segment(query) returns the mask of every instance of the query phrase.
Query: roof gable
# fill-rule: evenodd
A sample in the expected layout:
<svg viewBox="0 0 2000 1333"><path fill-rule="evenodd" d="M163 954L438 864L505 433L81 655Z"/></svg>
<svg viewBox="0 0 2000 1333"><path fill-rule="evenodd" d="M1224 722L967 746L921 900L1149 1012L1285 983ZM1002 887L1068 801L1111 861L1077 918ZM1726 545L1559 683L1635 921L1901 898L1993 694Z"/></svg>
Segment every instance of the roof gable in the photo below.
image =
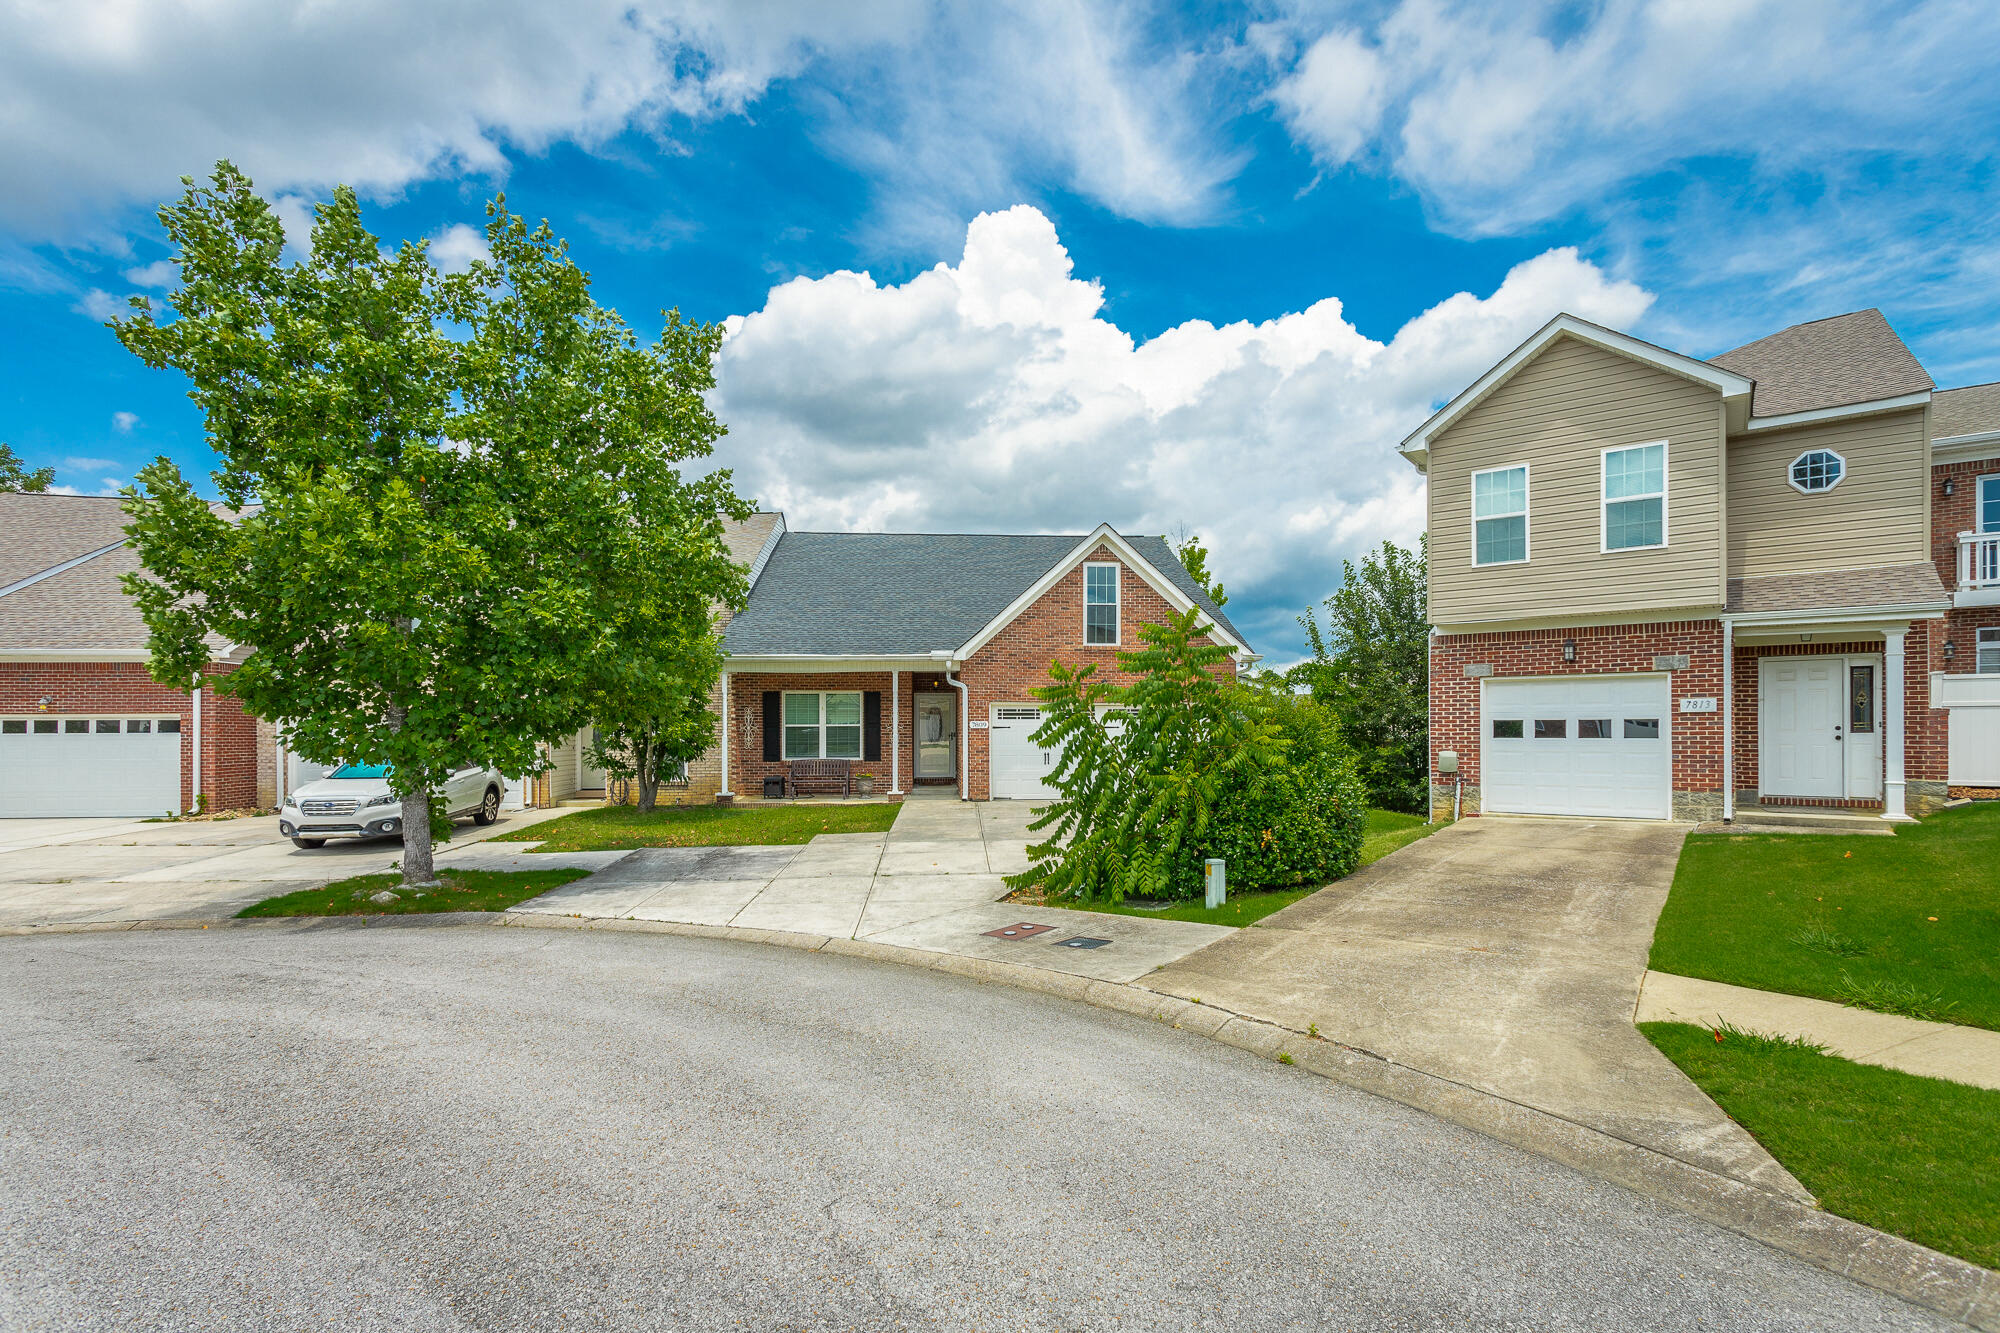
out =
<svg viewBox="0 0 2000 1333"><path fill-rule="evenodd" d="M1716 390L1729 405L1732 429L1747 419L1752 381L1735 371L1677 353L1565 313L1556 316L1473 383L1439 409L1400 444L1399 450L1421 470L1426 469L1431 442L1559 339L1575 339L1610 353L1637 361Z"/></svg>

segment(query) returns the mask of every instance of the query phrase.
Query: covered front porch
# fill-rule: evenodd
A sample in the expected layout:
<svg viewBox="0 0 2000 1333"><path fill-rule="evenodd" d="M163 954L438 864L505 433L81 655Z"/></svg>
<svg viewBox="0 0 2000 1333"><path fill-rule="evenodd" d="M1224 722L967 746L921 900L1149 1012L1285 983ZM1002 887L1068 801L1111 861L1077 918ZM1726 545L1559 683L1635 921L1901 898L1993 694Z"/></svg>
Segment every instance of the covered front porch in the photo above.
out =
<svg viewBox="0 0 2000 1333"><path fill-rule="evenodd" d="M1732 776L1725 792L1725 819L1756 810L1812 809L1872 814L1889 821L1905 821L1940 805L1946 797L1940 756L1929 754L1929 680L1926 668L1934 618L1795 613L1737 617L1724 620L1727 715L1724 730L1725 765Z"/></svg>
<svg viewBox="0 0 2000 1333"><path fill-rule="evenodd" d="M948 653L905 656L730 657L722 678L721 759L722 783L718 801L961 799L966 789L965 688Z"/></svg>

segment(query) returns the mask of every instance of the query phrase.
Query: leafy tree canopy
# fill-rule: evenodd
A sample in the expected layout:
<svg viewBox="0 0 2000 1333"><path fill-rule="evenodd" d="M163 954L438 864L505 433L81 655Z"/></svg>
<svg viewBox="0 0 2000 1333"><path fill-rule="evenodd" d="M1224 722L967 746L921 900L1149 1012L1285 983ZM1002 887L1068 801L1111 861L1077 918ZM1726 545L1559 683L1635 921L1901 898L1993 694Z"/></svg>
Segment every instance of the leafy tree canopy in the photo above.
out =
<svg viewBox="0 0 2000 1333"><path fill-rule="evenodd" d="M36 493L47 492L53 484L55 473L53 466L30 470L5 442L0 442L0 492L21 492Z"/></svg>
<svg viewBox="0 0 2000 1333"><path fill-rule="evenodd" d="M1346 744L1354 751L1372 803L1390 809L1416 813L1426 807L1428 763L1428 627L1426 591L1427 540L1411 551L1387 542L1357 565L1344 561L1342 587L1325 600L1326 624L1323 630L1312 608L1299 618L1307 633L1313 657L1293 669L1293 676L1333 713Z"/></svg>
<svg viewBox="0 0 2000 1333"><path fill-rule="evenodd" d="M1176 553L1183 566L1203 588L1218 609L1226 605L1228 600L1221 582L1211 580L1207 564L1209 553L1198 534L1183 531L1175 547Z"/></svg>
<svg viewBox="0 0 2000 1333"><path fill-rule="evenodd" d="M123 344L149 366L180 371L205 417L224 507L210 505L166 458L145 467L128 502L129 532L147 570L127 583L149 626L154 676L186 687L223 643L253 650L224 683L256 715L285 721L291 747L312 760L389 762L404 806L405 881L431 881L430 793L455 766L486 762L513 774L533 770L541 746L585 722L588 692L605 664L678 647L652 636L743 598L743 577L722 543L722 516L748 514L723 473L684 476L682 466L707 454L723 429L704 403L721 331L668 313L659 339L648 346L591 298L588 278L545 224L532 229L499 199L488 207L488 259L457 276L438 273L421 240L388 249L364 227L354 191L344 187L316 211L309 252L287 263L279 220L242 173L226 162L160 214L182 273L164 312L135 297L133 314L111 325Z"/></svg>
<svg viewBox="0 0 2000 1333"><path fill-rule="evenodd" d="M711 747L719 718L709 706L711 688L720 672L722 658L720 638L704 621L683 626L676 650L652 664L638 663L613 675L602 672L590 696L590 714L599 732L589 749L589 759L611 778L636 783L636 807L644 813L655 809L659 785Z"/></svg>

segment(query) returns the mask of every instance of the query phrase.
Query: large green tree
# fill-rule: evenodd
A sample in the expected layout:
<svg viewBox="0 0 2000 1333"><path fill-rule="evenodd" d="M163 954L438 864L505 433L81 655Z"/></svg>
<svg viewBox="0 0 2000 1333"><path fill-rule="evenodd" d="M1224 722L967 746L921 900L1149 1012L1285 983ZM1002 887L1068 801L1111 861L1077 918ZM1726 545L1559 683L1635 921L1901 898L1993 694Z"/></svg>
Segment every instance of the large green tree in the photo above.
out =
<svg viewBox="0 0 2000 1333"><path fill-rule="evenodd" d="M649 661L620 657L617 671L600 671L589 697L590 715L598 732L587 757L610 777L636 784L636 808L646 813L655 809L659 787L684 765L703 754L714 744L718 717L709 706L712 687L721 665L720 638L705 621L685 625L676 651Z"/></svg>
<svg viewBox="0 0 2000 1333"><path fill-rule="evenodd" d="M1425 808L1428 766L1428 626L1426 592L1427 541L1410 551L1388 542L1357 564L1344 560L1342 586L1325 600L1326 624L1323 630L1311 607L1300 617L1313 655L1292 672L1334 716L1346 745L1352 750L1373 804L1411 813Z"/></svg>
<svg viewBox="0 0 2000 1333"><path fill-rule="evenodd" d="M453 767L478 762L521 774L537 766L540 745L582 725L594 676L608 656L673 650L647 632L741 596L742 574L722 545L722 515L747 513L723 474L684 475L723 431L703 401L720 332L667 314L663 335L649 346L591 298L588 279L545 225L532 229L497 200L488 210L488 259L460 275L441 275L420 240L388 249L364 227L355 193L343 187L316 210L309 250L288 263L278 219L244 175L227 163L160 212L181 276L164 312L141 302L113 330L147 365L181 371L205 417L223 506L211 506L164 457L139 472L127 529L147 571L127 583L148 623L155 678L187 687L223 642L252 650L223 683L256 716L284 720L292 749L313 760L387 762L402 809L405 884L433 884L434 792Z"/></svg>
<svg viewBox="0 0 2000 1333"><path fill-rule="evenodd" d="M48 491L54 480L55 472L53 466L30 470L5 442L0 442L0 492L21 492L38 493Z"/></svg>

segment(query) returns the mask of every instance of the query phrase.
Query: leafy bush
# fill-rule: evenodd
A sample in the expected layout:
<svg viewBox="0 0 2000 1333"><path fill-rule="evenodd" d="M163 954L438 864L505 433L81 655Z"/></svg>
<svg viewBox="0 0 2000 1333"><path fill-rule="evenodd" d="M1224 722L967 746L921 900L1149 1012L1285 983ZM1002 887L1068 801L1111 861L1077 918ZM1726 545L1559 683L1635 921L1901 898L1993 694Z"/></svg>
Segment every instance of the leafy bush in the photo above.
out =
<svg viewBox="0 0 2000 1333"><path fill-rule="evenodd" d="M1169 881L1175 896L1195 896L1201 891L1203 859L1223 858L1230 892L1248 892L1335 880L1353 872L1358 864L1367 823L1368 795L1354 758L1340 740L1337 725L1322 705L1284 693L1271 693L1263 702L1288 744L1283 764L1254 786L1238 776L1225 781L1206 831L1188 843Z"/></svg>
<svg viewBox="0 0 2000 1333"><path fill-rule="evenodd" d="M1037 691L1047 715L1033 739L1062 753L1050 782L1060 794L1029 827L1052 832L1029 848L1031 868L1007 881L1013 887L1039 886L1052 897L1122 901L1126 895L1180 899L1201 893L1203 859L1217 855L1228 861L1231 887L1243 891L1338 877L1356 865L1366 817L1365 792L1325 710L1283 692L1246 687L1223 671L1227 650L1198 640L1206 627L1194 609L1161 625L1141 625L1142 649L1118 654L1120 669L1138 679L1123 687L1098 678L1095 667L1051 666L1052 684Z"/></svg>

